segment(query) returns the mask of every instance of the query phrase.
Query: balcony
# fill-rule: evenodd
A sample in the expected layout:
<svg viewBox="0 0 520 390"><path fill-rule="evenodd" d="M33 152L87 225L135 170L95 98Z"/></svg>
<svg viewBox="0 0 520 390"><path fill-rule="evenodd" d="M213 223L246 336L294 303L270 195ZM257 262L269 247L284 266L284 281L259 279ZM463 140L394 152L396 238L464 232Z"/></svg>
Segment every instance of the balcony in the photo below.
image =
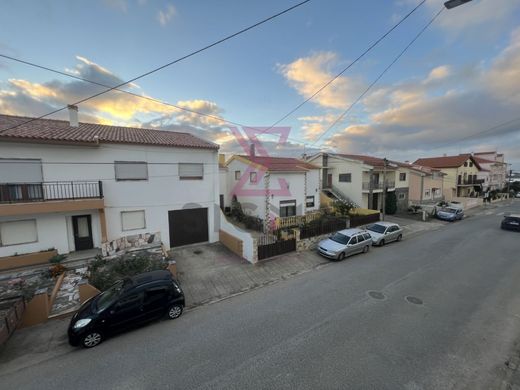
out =
<svg viewBox="0 0 520 390"><path fill-rule="evenodd" d="M363 182L362 184L362 188L364 191L379 190L383 190L383 182ZM395 186L395 182L393 181L386 181L386 187L389 188L394 188Z"/></svg>
<svg viewBox="0 0 520 390"><path fill-rule="evenodd" d="M459 186L469 186L480 185L484 183L484 179L480 179L472 178L463 179L459 178L457 184Z"/></svg>
<svg viewBox="0 0 520 390"><path fill-rule="evenodd" d="M0 183L0 216L9 215L17 215L54 212L67 211L75 211L91 209L104 209L103 192L102 181L56 181L54 182L22 183Z"/></svg>

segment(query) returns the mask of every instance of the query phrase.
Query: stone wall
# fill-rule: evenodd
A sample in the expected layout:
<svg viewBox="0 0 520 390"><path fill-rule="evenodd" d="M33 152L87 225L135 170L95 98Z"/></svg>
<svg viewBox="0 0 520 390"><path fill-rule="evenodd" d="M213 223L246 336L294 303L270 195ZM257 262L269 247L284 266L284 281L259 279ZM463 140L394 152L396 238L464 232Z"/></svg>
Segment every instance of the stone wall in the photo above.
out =
<svg viewBox="0 0 520 390"><path fill-rule="evenodd" d="M308 250L312 250L316 249L318 243L323 240L329 237L331 233L313 237L301 240L299 238L299 231L297 237L296 248L297 252L302 251Z"/></svg>
<svg viewBox="0 0 520 390"><path fill-rule="evenodd" d="M122 237L115 240L110 241L103 243L101 247L103 256L112 256L120 252L130 249L134 248L138 248L152 244L157 243L161 243L161 236L159 231L155 233L147 233L141 234Z"/></svg>

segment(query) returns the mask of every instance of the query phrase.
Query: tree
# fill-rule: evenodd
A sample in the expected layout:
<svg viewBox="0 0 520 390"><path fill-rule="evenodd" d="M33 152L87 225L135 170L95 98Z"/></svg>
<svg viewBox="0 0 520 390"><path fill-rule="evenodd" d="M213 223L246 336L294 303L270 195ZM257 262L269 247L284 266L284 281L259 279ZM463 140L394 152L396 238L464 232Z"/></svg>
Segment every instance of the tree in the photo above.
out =
<svg viewBox="0 0 520 390"><path fill-rule="evenodd" d="M397 198L395 192L387 192L386 196L385 205L385 213L389 215L394 215L397 211Z"/></svg>

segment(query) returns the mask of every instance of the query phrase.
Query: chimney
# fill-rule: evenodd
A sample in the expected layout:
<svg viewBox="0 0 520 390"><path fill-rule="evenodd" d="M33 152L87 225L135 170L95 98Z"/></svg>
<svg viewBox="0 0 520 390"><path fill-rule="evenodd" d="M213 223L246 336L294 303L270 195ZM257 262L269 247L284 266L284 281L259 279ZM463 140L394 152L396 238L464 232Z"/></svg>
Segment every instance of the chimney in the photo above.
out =
<svg viewBox="0 0 520 390"><path fill-rule="evenodd" d="M73 127L77 127L79 126L78 117L78 107L74 105L68 105L69 118L70 126Z"/></svg>
<svg viewBox="0 0 520 390"><path fill-rule="evenodd" d="M255 146L256 145L252 144L250 146L250 157L255 157Z"/></svg>
<svg viewBox="0 0 520 390"><path fill-rule="evenodd" d="M219 165L225 165L225 154L219 154L218 157L219 161Z"/></svg>

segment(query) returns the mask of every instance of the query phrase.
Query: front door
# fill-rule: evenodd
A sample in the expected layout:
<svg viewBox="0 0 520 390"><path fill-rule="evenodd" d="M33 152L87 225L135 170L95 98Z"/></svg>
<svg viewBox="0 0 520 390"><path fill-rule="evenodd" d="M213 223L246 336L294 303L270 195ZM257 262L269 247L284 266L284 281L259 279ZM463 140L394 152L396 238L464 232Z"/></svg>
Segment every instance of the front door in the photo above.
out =
<svg viewBox="0 0 520 390"><path fill-rule="evenodd" d="M79 216L73 216L72 218L74 238L75 248L76 251L81 250L92 249L93 247L92 229L91 222L91 215L83 215Z"/></svg>
<svg viewBox="0 0 520 390"><path fill-rule="evenodd" d="M377 193L373 193L372 196L372 205L371 209L375 210L379 210L378 203L379 205L379 194Z"/></svg>
<svg viewBox="0 0 520 390"><path fill-rule="evenodd" d="M332 187L332 174L328 174L327 177L327 187L330 188Z"/></svg>

